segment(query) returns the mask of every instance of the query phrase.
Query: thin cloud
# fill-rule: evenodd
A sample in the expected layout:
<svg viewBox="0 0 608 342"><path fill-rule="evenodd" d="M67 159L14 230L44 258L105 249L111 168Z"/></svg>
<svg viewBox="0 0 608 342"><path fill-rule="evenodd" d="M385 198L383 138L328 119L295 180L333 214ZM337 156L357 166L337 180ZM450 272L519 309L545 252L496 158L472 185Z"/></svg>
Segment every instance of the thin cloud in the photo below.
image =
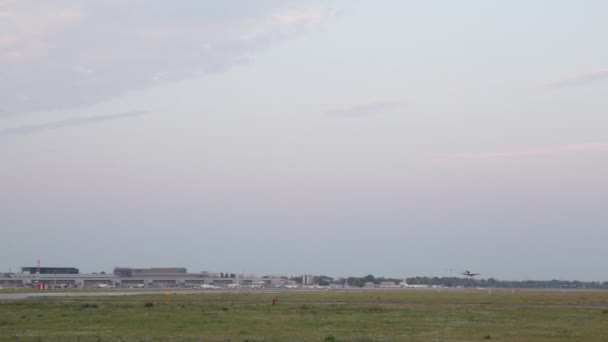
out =
<svg viewBox="0 0 608 342"><path fill-rule="evenodd" d="M590 72L586 73L577 75L553 82L547 85L550 88L562 88L578 86L590 84L599 82L604 81L608 81L608 69L603 69Z"/></svg>
<svg viewBox="0 0 608 342"><path fill-rule="evenodd" d="M277 13L272 16L279 24L283 25L287 25L308 24L313 23L311 24L319 23L329 18L334 16L334 12L327 9L319 8L310 8L305 10L289 11L281 12Z"/></svg>
<svg viewBox="0 0 608 342"><path fill-rule="evenodd" d="M23 125L21 126L13 127L0 130L0 136L13 135L30 134L50 130L68 127L89 125L111 121L135 117L140 116L146 113L145 111L130 111L132 112L127 112L108 115L102 115L78 118L73 118L57 121L38 124Z"/></svg>
<svg viewBox="0 0 608 342"><path fill-rule="evenodd" d="M349 118L357 118L371 116L380 114L396 107L399 105L399 102L388 100L383 100L381 101L375 101L367 103L359 104L353 106L335 109L328 111L327 115L334 117Z"/></svg>
<svg viewBox="0 0 608 342"><path fill-rule="evenodd" d="M494 160L531 157L538 157L552 155L556 155L576 152L599 151L608 151L608 142L595 142L593 143L570 144L551 146L546 147L525 149L512 151L480 153L456 153L443 156L434 160L433 162L438 164L451 162L464 161Z"/></svg>
<svg viewBox="0 0 608 342"><path fill-rule="evenodd" d="M335 15L332 11L317 7L323 0L231 0L213 1L185 0L177 2L152 2L145 0L132 0L127 3L121 0L90 1L86 0L58 0L50 2L20 0L3 3L1 10L0 32L0 103L11 113L52 110L89 105L116 97L131 91L139 90L165 82L184 80L224 71L249 60L255 54L318 25Z"/></svg>

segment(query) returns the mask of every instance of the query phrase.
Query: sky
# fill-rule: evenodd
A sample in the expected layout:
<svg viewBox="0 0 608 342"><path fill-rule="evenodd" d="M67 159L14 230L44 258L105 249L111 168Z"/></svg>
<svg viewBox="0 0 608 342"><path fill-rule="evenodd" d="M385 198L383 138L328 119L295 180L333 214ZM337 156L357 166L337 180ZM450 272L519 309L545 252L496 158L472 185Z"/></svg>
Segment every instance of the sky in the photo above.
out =
<svg viewBox="0 0 608 342"><path fill-rule="evenodd" d="M467 1L411 0L227 0L223 1L71 0L0 0L0 271L16 270L22 266L75 266L86 272L112 271L113 267L187 267L190 272L208 271L264 274L409 277L418 276L452 276L467 269L498 280L549 279L607 281L608 201L608 29L608 3L602 0Z"/></svg>

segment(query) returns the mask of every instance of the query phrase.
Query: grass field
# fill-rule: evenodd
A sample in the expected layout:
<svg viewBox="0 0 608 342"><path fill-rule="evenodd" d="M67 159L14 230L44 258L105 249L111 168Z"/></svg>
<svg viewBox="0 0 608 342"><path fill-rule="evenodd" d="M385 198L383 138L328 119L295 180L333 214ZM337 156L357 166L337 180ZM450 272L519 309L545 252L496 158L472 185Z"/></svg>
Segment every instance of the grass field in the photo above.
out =
<svg viewBox="0 0 608 342"><path fill-rule="evenodd" d="M478 290L446 291L400 291L257 293L206 293L191 295L147 295L112 297L58 297L24 301L0 303L0 340L15 341L286 341L570 341L608 341L608 292L596 291L559 292L494 290L491 294ZM274 298L280 300L277 305L270 304Z"/></svg>

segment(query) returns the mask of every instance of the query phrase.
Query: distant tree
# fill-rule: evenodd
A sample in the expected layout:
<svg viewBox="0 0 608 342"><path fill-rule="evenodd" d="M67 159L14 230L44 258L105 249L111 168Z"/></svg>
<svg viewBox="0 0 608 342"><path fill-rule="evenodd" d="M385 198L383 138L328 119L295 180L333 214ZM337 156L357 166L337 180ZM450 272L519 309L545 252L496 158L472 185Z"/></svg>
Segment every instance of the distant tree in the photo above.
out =
<svg viewBox="0 0 608 342"><path fill-rule="evenodd" d="M364 283L366 282L370 282L375 283L376 280L374 276L370 274L366 275L363 279Z"/></svg>
<svg viewBox="0 0 608 342"><path fill-rule="evenodd" d="M348 285L354 287L363 287L364 283L363 278L355 277L350 277L346 279Z"/></svg>
<svg viewBox="0 0 608 342"><path fill-rule="evenodd" d="M313 282L321 286L328 286L333 283L333 278L326 276L320 275L322 276L314 276L313 278Z"/></svg>

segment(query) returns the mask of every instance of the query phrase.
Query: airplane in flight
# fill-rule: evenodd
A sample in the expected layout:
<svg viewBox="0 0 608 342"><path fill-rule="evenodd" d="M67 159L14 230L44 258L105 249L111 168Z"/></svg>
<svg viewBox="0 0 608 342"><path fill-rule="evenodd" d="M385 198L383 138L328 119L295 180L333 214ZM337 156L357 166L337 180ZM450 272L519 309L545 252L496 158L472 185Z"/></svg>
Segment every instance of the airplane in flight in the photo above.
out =
<svg viewBox="0 0 608 342"><path fill-rule="evenodd" d="M470 277L474 277L478 275L480 275L480 273L473 273L468 270L464 271L466 272L461 273L462 275Z"/></svg>

